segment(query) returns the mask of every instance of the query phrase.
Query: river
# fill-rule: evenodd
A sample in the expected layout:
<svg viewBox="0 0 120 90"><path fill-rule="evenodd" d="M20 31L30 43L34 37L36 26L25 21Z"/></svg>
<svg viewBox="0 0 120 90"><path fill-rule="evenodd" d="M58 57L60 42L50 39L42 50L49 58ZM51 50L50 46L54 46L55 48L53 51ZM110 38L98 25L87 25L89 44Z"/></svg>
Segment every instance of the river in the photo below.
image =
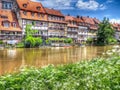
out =
<svg viewBox="0 0 120 90"><path fill-rule="evenodd" d="M45 66L51 64L57 65L62 64L72 63L77 62L83 60L91 59L95 57L101 56L103 52L104 52L112 48L112 46L87 46L83 47L78 47L64 48L60 48L56 47L58 48L53 47L49 48L32 48L28 49L27 47L27 49L21 48L16 48L6 49L0 50L0 75L8 73L13 73L13 72L18 70L21 66L33 66L38 67Z"/></svg>

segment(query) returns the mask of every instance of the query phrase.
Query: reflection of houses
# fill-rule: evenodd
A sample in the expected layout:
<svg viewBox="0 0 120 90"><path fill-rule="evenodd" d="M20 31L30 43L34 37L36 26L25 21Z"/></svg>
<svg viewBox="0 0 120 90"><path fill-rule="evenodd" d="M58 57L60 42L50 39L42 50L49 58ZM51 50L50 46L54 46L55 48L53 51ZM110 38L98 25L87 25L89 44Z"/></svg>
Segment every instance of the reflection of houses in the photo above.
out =
<svg viewBox="0 0 120 90"><path fill-rule="evenodd" d="M0 10L0 40L18 40L18 42L21 38L22 31L21 30L17 21L17 19L14 12L7 10Z"/></svg>
<svg viewBox="0 0 120 90"><path fill-rule="evenodd" d="M42 5L41 3L34 2L27 0L17 0L17 5L19 5L14 7L17 17L18 17L20 26L22 27L23 33L24 35L26 24L30 24L34 26L32 27L34 30L38 30L38 32L34 35L39 36L46 37L47 35L48 26L47 28L48 25L47 20L47 15L45 14L45 10Z"/></svg>
<svg viewBox="0 0 120 90"><path fill-rule="evenodd" d="M115 31L115 38L120 41L120 24L119 24L116 23L112 24Z"/></svg>
<svg viewBox="0 0 120 90"><path fill-rule="evenodd" d="M45 8L45 10L48 16L48 21L49 23L48 28L49 26L48 33L48 37L65 37L66 33L65 35L66 25L68 24L66 24L64 16L60 11L52 9Z"/></svg>
<svg viewBox="0 0 120 90"><path fill-rule="evenodd" d="M75 17L69 16L65 16L65 19L67 23L67 37L69 38L71 38L75 41L73 42L77 42L78 34L78 30L77 21Z"/></svg>

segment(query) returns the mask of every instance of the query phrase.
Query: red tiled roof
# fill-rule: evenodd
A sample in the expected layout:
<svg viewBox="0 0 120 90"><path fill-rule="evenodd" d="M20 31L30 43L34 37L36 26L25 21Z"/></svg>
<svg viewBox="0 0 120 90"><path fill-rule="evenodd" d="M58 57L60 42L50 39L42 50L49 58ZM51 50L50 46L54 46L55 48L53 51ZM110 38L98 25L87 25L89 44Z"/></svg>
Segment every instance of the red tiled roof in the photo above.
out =
<svg viewBox="0 0 120 90"><path fill-rule="evenodd" d="M120 24L116 23L113 23L112 26L118 30L120 31Z"/></svg>
<svg viewBox="0 0 120 90"><path fill-rule="evenodd" d="M76 21L76 18L72 16L65 16L65 21Z"/></svg>
<svg viewBox="0 0 120 90"><path fill-rule="evenodd" d="M45 10L41 3L35 2L28 0L16 0L19 7L19 8L23 10L36 12L45 13ZM39 6L40 10L37 9ZM23 6L26 5L25 7Z"/></svg>
<svg viewBox="0 0 120 90"><path fill-rule="evenodd" d="M93 19L96 24L99 24L100 22L98 19L94 18Z"/></svg>
<svg viewBox="0 0 120 90"><path fill-rule="evenodd" d="M94 18L86 17L81 17L84 22L90 24L94 25L95 23L93 19Z"/></svg>
<svg viewBox="0 0 120 90"><path fill-rule="evenodd" d="M64 16L61 12L61 11L53 9L45 8L46 13L50 15L52 15L64 17Z"/></svg>
<svg viewBox="0 0 120 90"><path fill-rule="evenodd" d="M73 28L78 28L77 23L77 19L75 17L71 16L65 16L65 21L69 23L68 24L67 26ZM76 22L76 25L70 24L69 21L74 22Z"/></svg>
<svg viewBox="0 0 120 90"><path fill-rule="evenodd" d="M38 13L34 13L34 16L32 16L31 12L26 12L26 15L23 14L24 11L22 10L20 10L20 17L24 19L36 20L47 21L47 16L48 15L44 14L43 13L44 17L41 16L41 13L38 17Z"/></svg>
<svg viewBox="0 0 120 90"><path fill-rule="evenodd" d="M22 31L19 26L17 19L15 15L12 11L4 10L0 10L0 30L13 31ZM7 28L2 25L3 21L5 22L5 21L10 23L10 27ZM14 21L16 23L16 27L14 27L11 25Z"/></svg>
<svg viewBox="0 0 120 90"><path fill-rule="evenodd" d="M83 23L84 21L80 18L76 18L77 22L79 23Z"/></svg>

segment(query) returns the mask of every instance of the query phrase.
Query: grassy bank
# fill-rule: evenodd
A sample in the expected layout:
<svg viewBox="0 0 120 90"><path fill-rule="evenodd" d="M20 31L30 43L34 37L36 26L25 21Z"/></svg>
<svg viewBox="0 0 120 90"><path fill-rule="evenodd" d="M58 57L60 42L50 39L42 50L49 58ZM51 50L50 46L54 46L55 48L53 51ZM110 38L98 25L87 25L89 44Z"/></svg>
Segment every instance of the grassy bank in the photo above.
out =
<svg viewBox="0 0 120 90"><path fill-rule="evenodd" d="M66 65L55 67L51 65L52 66L45 67L41 69L31 68L25 68L20 70L20 73L18 73L10 75L1 76L0 79L0 90L120 90L120 58L118 55L117 57L107 58L109 59L98 58L94 59L91 61L82 62L73 64Z"/></svg>

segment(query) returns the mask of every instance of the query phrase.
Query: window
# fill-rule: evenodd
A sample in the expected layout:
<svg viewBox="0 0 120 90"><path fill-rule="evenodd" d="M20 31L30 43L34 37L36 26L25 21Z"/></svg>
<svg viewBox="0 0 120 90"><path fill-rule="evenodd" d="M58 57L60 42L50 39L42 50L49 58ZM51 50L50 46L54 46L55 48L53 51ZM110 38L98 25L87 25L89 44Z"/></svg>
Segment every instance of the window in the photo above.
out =
<svg viewBox="0 0 120 90"><path fill-rule="evenodd" d="M23 7L26 8L27 8L27 4L23 4Z"/></svg>
<svg viewBox="0 0 120 90"><path fill-rule="evenodd" d="M12 4L12 2L8 2L4 1L2 3L2 8L5 9L12 9L13 2Z"/></svg>
<svg viewBox="0 0 120 90"><path fill-rule="evenodd" d="M44 15L42 13L41 17L44 18Z"/></svg>
<svg viewBox="0 0 120 90"><path fill-rule="evenodd" d="M8 22L3 22L3 26L8 28L9 26L10 28L10 23Z"/></svg>
<svg viewBox="0 0 120 90"><path fill-rule="evenodd" d="M38 13L38 17L40 17L40 13Z"/></svg>
<svg viewBox="0 0 120 90"><path fill-rule="evenodd" d="M25 11L23 11L23 14L26 15L28 13Z"/></svg>
<svg viewBox="0 0 120 90"><path fill-rule="evenodd" d="M17 26L15 22L13 23L13 27L16 27Z"/></svg>
<svg viewBox="0 0 120 90"><path fill-rule="evenodd" d="M39 6L37 7L35 8L40 11L40 6Z"/></svg>
<svg viewBox="0 0 120 90"><path fill-rule="evenodd" d="M34 18L34 14L36 13L31 12L31 14Z"/></svg>

